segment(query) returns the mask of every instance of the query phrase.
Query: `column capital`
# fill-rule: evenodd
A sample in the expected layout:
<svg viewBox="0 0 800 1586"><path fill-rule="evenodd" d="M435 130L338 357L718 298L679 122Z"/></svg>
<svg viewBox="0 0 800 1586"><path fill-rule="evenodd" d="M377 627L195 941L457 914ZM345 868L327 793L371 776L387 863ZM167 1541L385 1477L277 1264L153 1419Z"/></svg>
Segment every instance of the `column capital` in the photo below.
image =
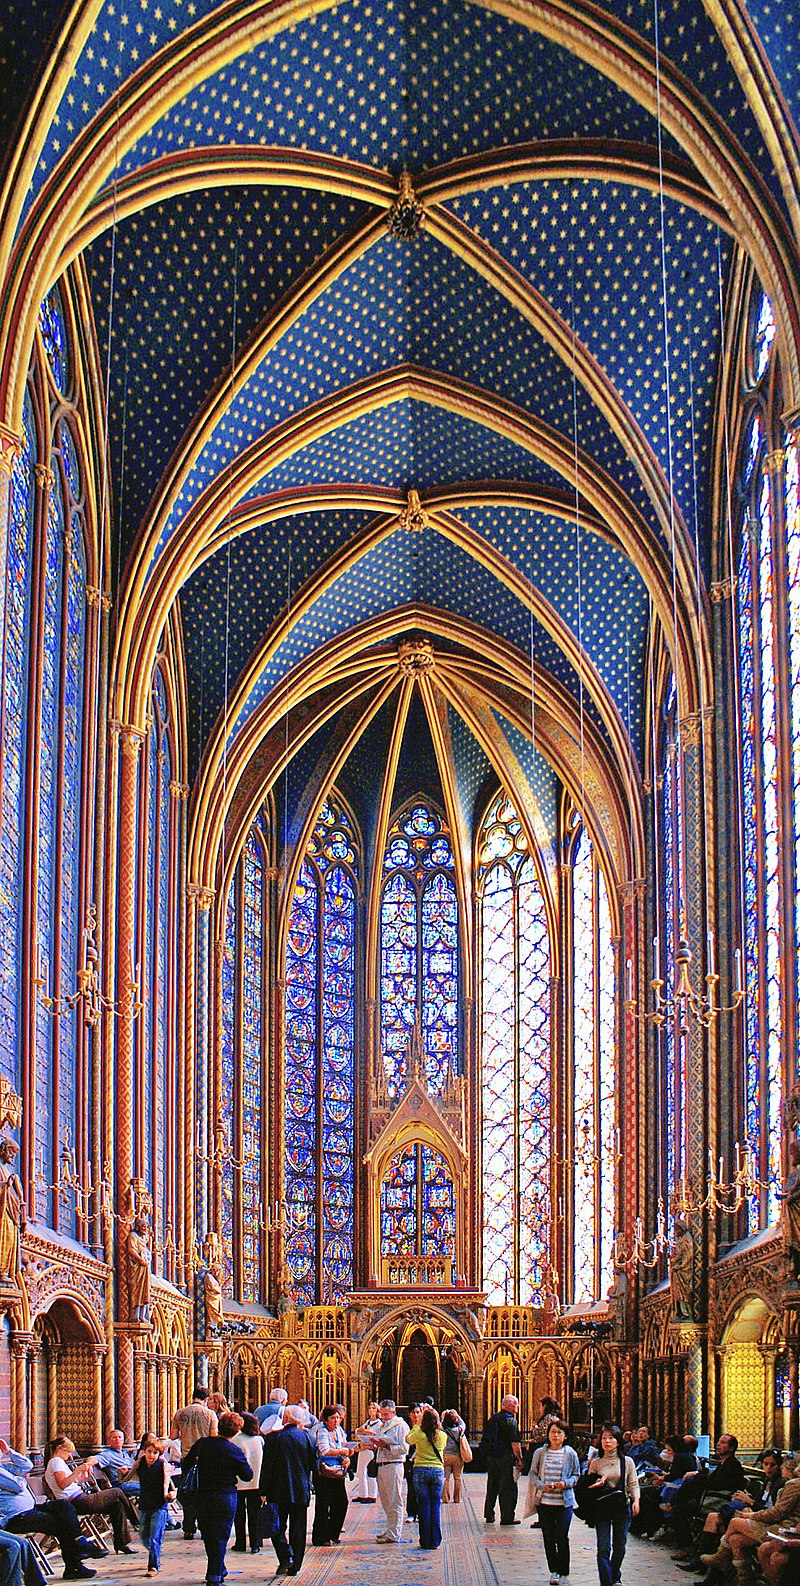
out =
<svg viewBox="0 0 800 1586"><path fill-rule="evenodd" d="M188 800L190 790L188 785L173 778L169 784L171 796L180 800Z"/></svg>
<svg viewBox="0 0 800 1586"><path fill-rule="evenodd" d="M0 477L10 477L15 461L22 451L23 445L23 436L15 432L0 422Z"/></svg>
<svg viewBox="0 0 800 1586"><path fill-rule="evenodd" d="M37 487L43 492L48 492L52 489L55 482L55 476L54 472L48 465L38 461L34 466L34 475Z"/></svg>
<svg viewBox="0 0 800 1586"><path fill-rule="evenodd" d="M778 447L766 454L764 458L763 465L765 472L771 474L779 472L785 464L786 458L786 449L783 447Z"/></svg>
<svg viewBox="0 0 800 1586"><path fill-rule="evenodd" d="M738 574L710 584L710 597L713 604L719 604L726 600L730 600L738 586Z"/></svg>
<svg viewBox="0 0 800 1586"><path fill-rule="evenodd" d="M637 898L646 896L647 880L642 877L635 877L618 884L617 889L618 899L623 908L636 903Z"/></svg>
<svg viewBox="0 0 800 1586"><path fill-rule="evenodd" d="M126 759L138 758L144 741L145 735L142 730L131 725L113 719L111 726L114 733L118 736L121 753Z"/></svg>

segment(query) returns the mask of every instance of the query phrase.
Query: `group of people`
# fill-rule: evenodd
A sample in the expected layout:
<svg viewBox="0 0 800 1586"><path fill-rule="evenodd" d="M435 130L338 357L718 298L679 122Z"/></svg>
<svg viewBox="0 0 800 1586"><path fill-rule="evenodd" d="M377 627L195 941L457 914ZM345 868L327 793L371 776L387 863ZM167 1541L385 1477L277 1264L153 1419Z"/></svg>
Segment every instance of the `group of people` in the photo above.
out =
<svg viewBox="0 0 800 1586"><path fill-rule="evenodd" d="M757 1562L769 1586L778 1586L788 1569L791 1556L790 1543L793 1533L800 1541L800 1456L771 1448L761 1455L759 1475L747 1474L738 1456L738 1441L732 1434L721 1434L716 1443L714 1463L705 1469L697 1455L698 1439L691 1435L670 1435L659 1448L644 1425L630 1434L630 1453L637 1466L641 1485L640 1534L655 1540L671 1537L675 1549L673 1556L681 1569L698 1577L697 1586L724 1586L725 1581L751 1583Z"/></svg>
<svg viewBox="0 0 800 1586"><path fill-rule="evenodd" d="M174 1419L170 1434L180 1443L181 1465L180 1487L184 1539L191 1540L198 1528L206 1550L208 1586L225 1579L225 1555L232 1528L235 1536L234 1550L259 1552L265 1538L271 1542L277 1558L276 1576L297 1576L302 1565L307 1541L307 1519L313 1491L315 1501L311 1545L322 1548L338 1546L350 1502L380 1504L384 1521L376 1539L382 1546L400 1543L406 1517L418 1520L420 1549L432 1551L441 1545L441 1503L460 1501L463 1466L471 1456L464 1420L452 1409L439 1414L431 1402L411 1406L405 1421L390 1398L369 1405L366 1421L347 1436L344 1405L329 1404L315 1417L306 1401L290 1405L286 1389L275 1388L268 1402L244 1417L225 1408L219 1414L201 1392ZM354 1477L352 1498L348 1492L348 1474Z"/></svg>
<svg viewBox="0 0 800 1586"><path fill-rule="evenodd" d="M597 1447L591 1448L584 1462L570 1443L568 1426L553 1398L542 1399L533 1447L527 1451L530 1456L524 1519L534 1515L541 1532L551 1586L570 1586L570 1526L578 1504L577 1489L582 1481L584 1513L595 1527L599 1586L618 1586L631 1519L639 1513L640 1491L636 1468L625 1447L622 1430L610 1421L603 1426ZM487 1524L495 1523L495 1508L499 1505L501 1526L521 1524L516 1515L519 1480L525 1461L518 1422L518 1400L512 1394L505 1397L498 1412L487 1421L480 1448L487 1472L484 1519Z"/></svg>

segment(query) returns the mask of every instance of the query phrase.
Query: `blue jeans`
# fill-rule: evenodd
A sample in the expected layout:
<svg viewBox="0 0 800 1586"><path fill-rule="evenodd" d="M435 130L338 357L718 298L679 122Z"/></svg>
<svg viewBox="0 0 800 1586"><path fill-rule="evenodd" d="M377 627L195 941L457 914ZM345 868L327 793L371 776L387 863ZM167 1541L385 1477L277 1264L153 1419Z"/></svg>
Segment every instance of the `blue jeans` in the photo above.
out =
<svg viewBox="0 0 800 1586"><path fill-rule="evenodd" d="M600 1586L614 1586L620 1579L630 1521L630 1512L627 1502L624 1506L611 1499L597 1504L595 1512L595 1525L597 1544L597 1561ZM608 1503L612 1511L609 1515L603 1514L604 1502Z"/></svg>
<svg viewBox="0 0 800 1586"><path fill-rule="evenodd" d="M237 1495L235 1491L211 1493L204 1489L198 1496L198 1522L207 1557L207 1571L205 1579L207 1583L218 1583L224 1580L227 1574L225 1567L225 1554L235 1515Z"/></svg>
<svg viewBox="0 0 800 1586"><path fill-rule="evenodd" d="M441 1503L444 1484L444 1470L431 1467L419 1467L415 1465L413 1473L414 1488L417 1501L420 1547L427 1549L436 1549L442 1544L441 1521Z"/></svg>
<svg viewBox="0 0 800 1586"><path fill-rule="evenodd" d="M143 1544L149 1548L148 1557L148 1568L158 1570L160 1566L160 1558L163 1535L168 1514L168 1508L166 1504L153 1511L140 1510L139 1521L139 1535Z"/></svg>
<svg viewBox="0 0 800 1586"><path fill-rule="evenodd" d="M568 1534L572 1518L573 1510L562 1503L556 1504L547 1504L540 1502L538 1509L539 1522L548 1566L552 1574L568 1578L570 1571L570 1551Z"/></svg>

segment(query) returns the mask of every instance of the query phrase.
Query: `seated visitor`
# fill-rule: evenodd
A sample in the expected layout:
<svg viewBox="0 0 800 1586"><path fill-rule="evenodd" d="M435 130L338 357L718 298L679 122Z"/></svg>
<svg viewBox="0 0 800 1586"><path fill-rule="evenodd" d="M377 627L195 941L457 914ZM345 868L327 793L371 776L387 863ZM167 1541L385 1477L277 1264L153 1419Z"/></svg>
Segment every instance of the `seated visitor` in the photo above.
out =
<svg viewBox="0 0 800 1586"><path fill-rule="evenodd" d="M704 1580L708 1586L718 1586L733 1566L741 1579L751 1578L752 1562L757 1552L768 1540L768 1532L779 1527L792 1527L800 1523L800 1460L788 1454L782 1461L783 1485L768 1508L758 1511L742 1512L733 1516L715 1552L700 1555L700 1563L706 1566Z"/></svg>
<svg viewBox="0 0 800 1586"><path fill-rule="evenodd" d="M738 1440L733 1434L721 1434L716 1443L716 1464L707 1471L688 1472L671 1504L674 1538L679 1550L675 1556L688 1561L694 1558L693 1535L699 1518L720 1507L735 1492L746 1488L746 1474L737 1456Z"/></svg>
<svg viewBox="0 0 800 1586"><path fill-rule="evenodd" d="M13 1450L0 1438L0 1528L12 1535L37 1534L54 1537L60 1547L65 1567L65 1579L90 1578L96 1573L83 1562L88 1557L106 1556L107 1551L82 1535L78 1514L70 1501L51 1499L37 1503L30 1491L26 1477L34 1469L29 1458Z"/></svg>
<svg viewBox="0 0 800 1586"><path fill-rule="evenodd" d="M137 1516L129 1497L116 1486L97 1491L85 1490L91 1482L95 1459L91 1456L78 1464L73 1464L76 1454L75 1444L67 1437L61 1434L50 1446L50 1454L44 1473L45 1486L54 1498L70 1500L78 1515L104 1513L108 1518L112 1527L115 1552L133 1554L136 1550L130 1546L131 1525L137 1526Z"/></svg>

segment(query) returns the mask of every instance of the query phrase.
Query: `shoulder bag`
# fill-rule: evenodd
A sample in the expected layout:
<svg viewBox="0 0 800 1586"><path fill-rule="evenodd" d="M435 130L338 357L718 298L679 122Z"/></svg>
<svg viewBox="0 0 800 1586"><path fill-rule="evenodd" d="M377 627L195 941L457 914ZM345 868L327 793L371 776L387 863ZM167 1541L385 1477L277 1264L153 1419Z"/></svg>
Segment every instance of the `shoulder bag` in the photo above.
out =
<svg viewBox="0 0 800 1586"><path fill-rule="evenodd" d="M472 1448L466 1435L463 1431L460 1436L459 1445L460 1456L464 1465L469 1465L472 1461L473 1457Z"/></svg>

